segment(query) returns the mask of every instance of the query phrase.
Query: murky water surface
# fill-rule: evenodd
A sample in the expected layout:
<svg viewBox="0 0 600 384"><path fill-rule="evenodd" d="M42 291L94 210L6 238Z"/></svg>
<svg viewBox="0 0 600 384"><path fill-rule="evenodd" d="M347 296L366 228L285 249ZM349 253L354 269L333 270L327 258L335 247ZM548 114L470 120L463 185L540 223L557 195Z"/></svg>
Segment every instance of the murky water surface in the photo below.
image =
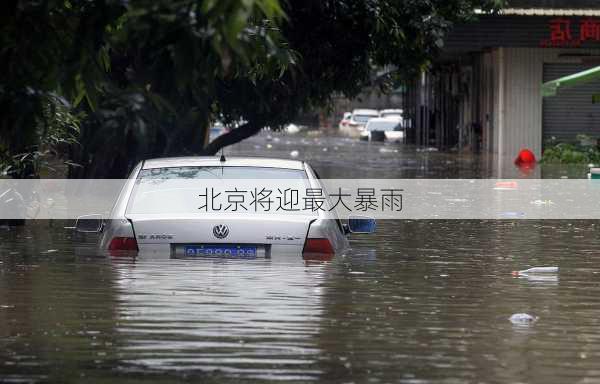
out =
<svg viewBox="0 0 600 384"><path fill-rule="evenodd" d="M193 382L294 381L441 383L483 382L600 383L600 283L598 224L591 221L554 222L546 221L380 221L377 234L352 237L352 249L329 262L305 261L298 258L274 255L271 260L168 260L105 257L84 251L58 223L44 223L17 230L0 230L0 382L172 382L176 380ZM287 138L268 141L263 136L239 145L232 151L241 154L263 154L288 157L295 149L326 177L489 177L497 172L485 159L416 151L399 146L379 146L339 139ZM514 278L510 272L532 266L560 266L557 275ZM582 177L581 168L547 170L557 176ZM508 320L514 313L529 313L536 321L514 324Z"/></svg>

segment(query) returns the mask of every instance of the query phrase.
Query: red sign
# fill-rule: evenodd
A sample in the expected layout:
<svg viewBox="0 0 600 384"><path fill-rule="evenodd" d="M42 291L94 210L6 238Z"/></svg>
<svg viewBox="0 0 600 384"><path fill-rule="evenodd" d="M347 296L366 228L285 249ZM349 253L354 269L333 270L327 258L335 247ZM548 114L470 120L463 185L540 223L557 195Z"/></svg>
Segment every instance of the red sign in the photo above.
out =
<svg viewBox="0 0 600 384"><path fill-rule="evenodd" d="M591 41L600 42L600 19L587 18L581 20L577 24L573 19L563 18L556 18L549 21L549 39L545 39L540 42L540 47L581 47L584 42Z"/></svg>

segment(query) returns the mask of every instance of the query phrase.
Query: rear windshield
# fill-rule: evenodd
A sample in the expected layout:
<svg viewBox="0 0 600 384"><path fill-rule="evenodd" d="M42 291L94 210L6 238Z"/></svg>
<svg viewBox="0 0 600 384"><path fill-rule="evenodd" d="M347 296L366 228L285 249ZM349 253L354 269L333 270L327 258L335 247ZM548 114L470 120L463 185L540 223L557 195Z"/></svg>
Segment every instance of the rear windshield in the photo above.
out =
<svg viewBox="0 0 600 384"><path fill-rule="evenodd" d="M390 131L399 130L401 127L401 123L396 121L392 121L388 122L380 121L376 122L370 121L368 125L367 126L367 130L370 131Z"/></svg>
<svg viewBox="0 0 600 384"><path fill-rule="evenodd" d="M128 202L127 213L134 214L179 214L184 215L208 212L252 212L283 213L290 201L300 204L304 201L305 190L310 185L305 170L259 167L236 167L232 166L216 167L195 167L168 167L142 170L139 174L133 190ZM277 203L285 205L278 209Z"/></svg>
<svg viewBox="0 0 600 384"><path fill-rule="evenodd" d="M371 119L378 116L366 115L354 115L353 120L360 123L365 123L369 121Z"/></svg>

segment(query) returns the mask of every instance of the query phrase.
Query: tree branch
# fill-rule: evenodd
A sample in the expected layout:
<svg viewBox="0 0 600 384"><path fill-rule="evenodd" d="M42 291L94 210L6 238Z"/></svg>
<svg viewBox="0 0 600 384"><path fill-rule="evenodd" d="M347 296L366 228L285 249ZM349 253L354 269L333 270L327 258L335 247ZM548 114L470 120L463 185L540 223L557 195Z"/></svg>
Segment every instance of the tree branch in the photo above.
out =
<svg viewBox="0 0 600 384"><path fill-rule="evenodd" d="M248 122L226 133L219 136L211 142L202 150L202 154L208 156L215 155L222 148L239 142L258 133L262 129L262 125L256 123Z"/></svg>

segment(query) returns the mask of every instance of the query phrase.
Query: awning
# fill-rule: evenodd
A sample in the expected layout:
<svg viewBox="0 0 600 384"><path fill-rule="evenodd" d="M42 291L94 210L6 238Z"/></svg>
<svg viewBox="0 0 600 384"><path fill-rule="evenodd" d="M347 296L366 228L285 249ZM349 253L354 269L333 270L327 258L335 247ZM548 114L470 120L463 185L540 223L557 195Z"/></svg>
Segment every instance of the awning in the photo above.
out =
<svg viewBox="0 0 600 384"><path fill-rule="evenodd" d="M559 17L568 16L591 17L600 17L600 9L596 8L532 8L534 7L526 8L514 8L510 7L508 8L503 8L498 10L497 13L501 15L531 16L550 16ZM475 14L493 14L493 12L491 11L479 9L475 9Z"/></svg>
<svg viewBox="0 0 600 384"><path fill-rule="evenodd" d="M552 96L556 95L558 88L568 87L600 79L600 66L594 68L557 79L542 84L542 97Z"/></svg>
<svg viewBox="0 0 600 384"><path fill-rule="evenodd" d="M505 8L498 11L503 15L535 16L579 16L596 17L600 16L600 9L589 9L571 8L573 9L565 8L558 9L554 8Z"/></svg>

